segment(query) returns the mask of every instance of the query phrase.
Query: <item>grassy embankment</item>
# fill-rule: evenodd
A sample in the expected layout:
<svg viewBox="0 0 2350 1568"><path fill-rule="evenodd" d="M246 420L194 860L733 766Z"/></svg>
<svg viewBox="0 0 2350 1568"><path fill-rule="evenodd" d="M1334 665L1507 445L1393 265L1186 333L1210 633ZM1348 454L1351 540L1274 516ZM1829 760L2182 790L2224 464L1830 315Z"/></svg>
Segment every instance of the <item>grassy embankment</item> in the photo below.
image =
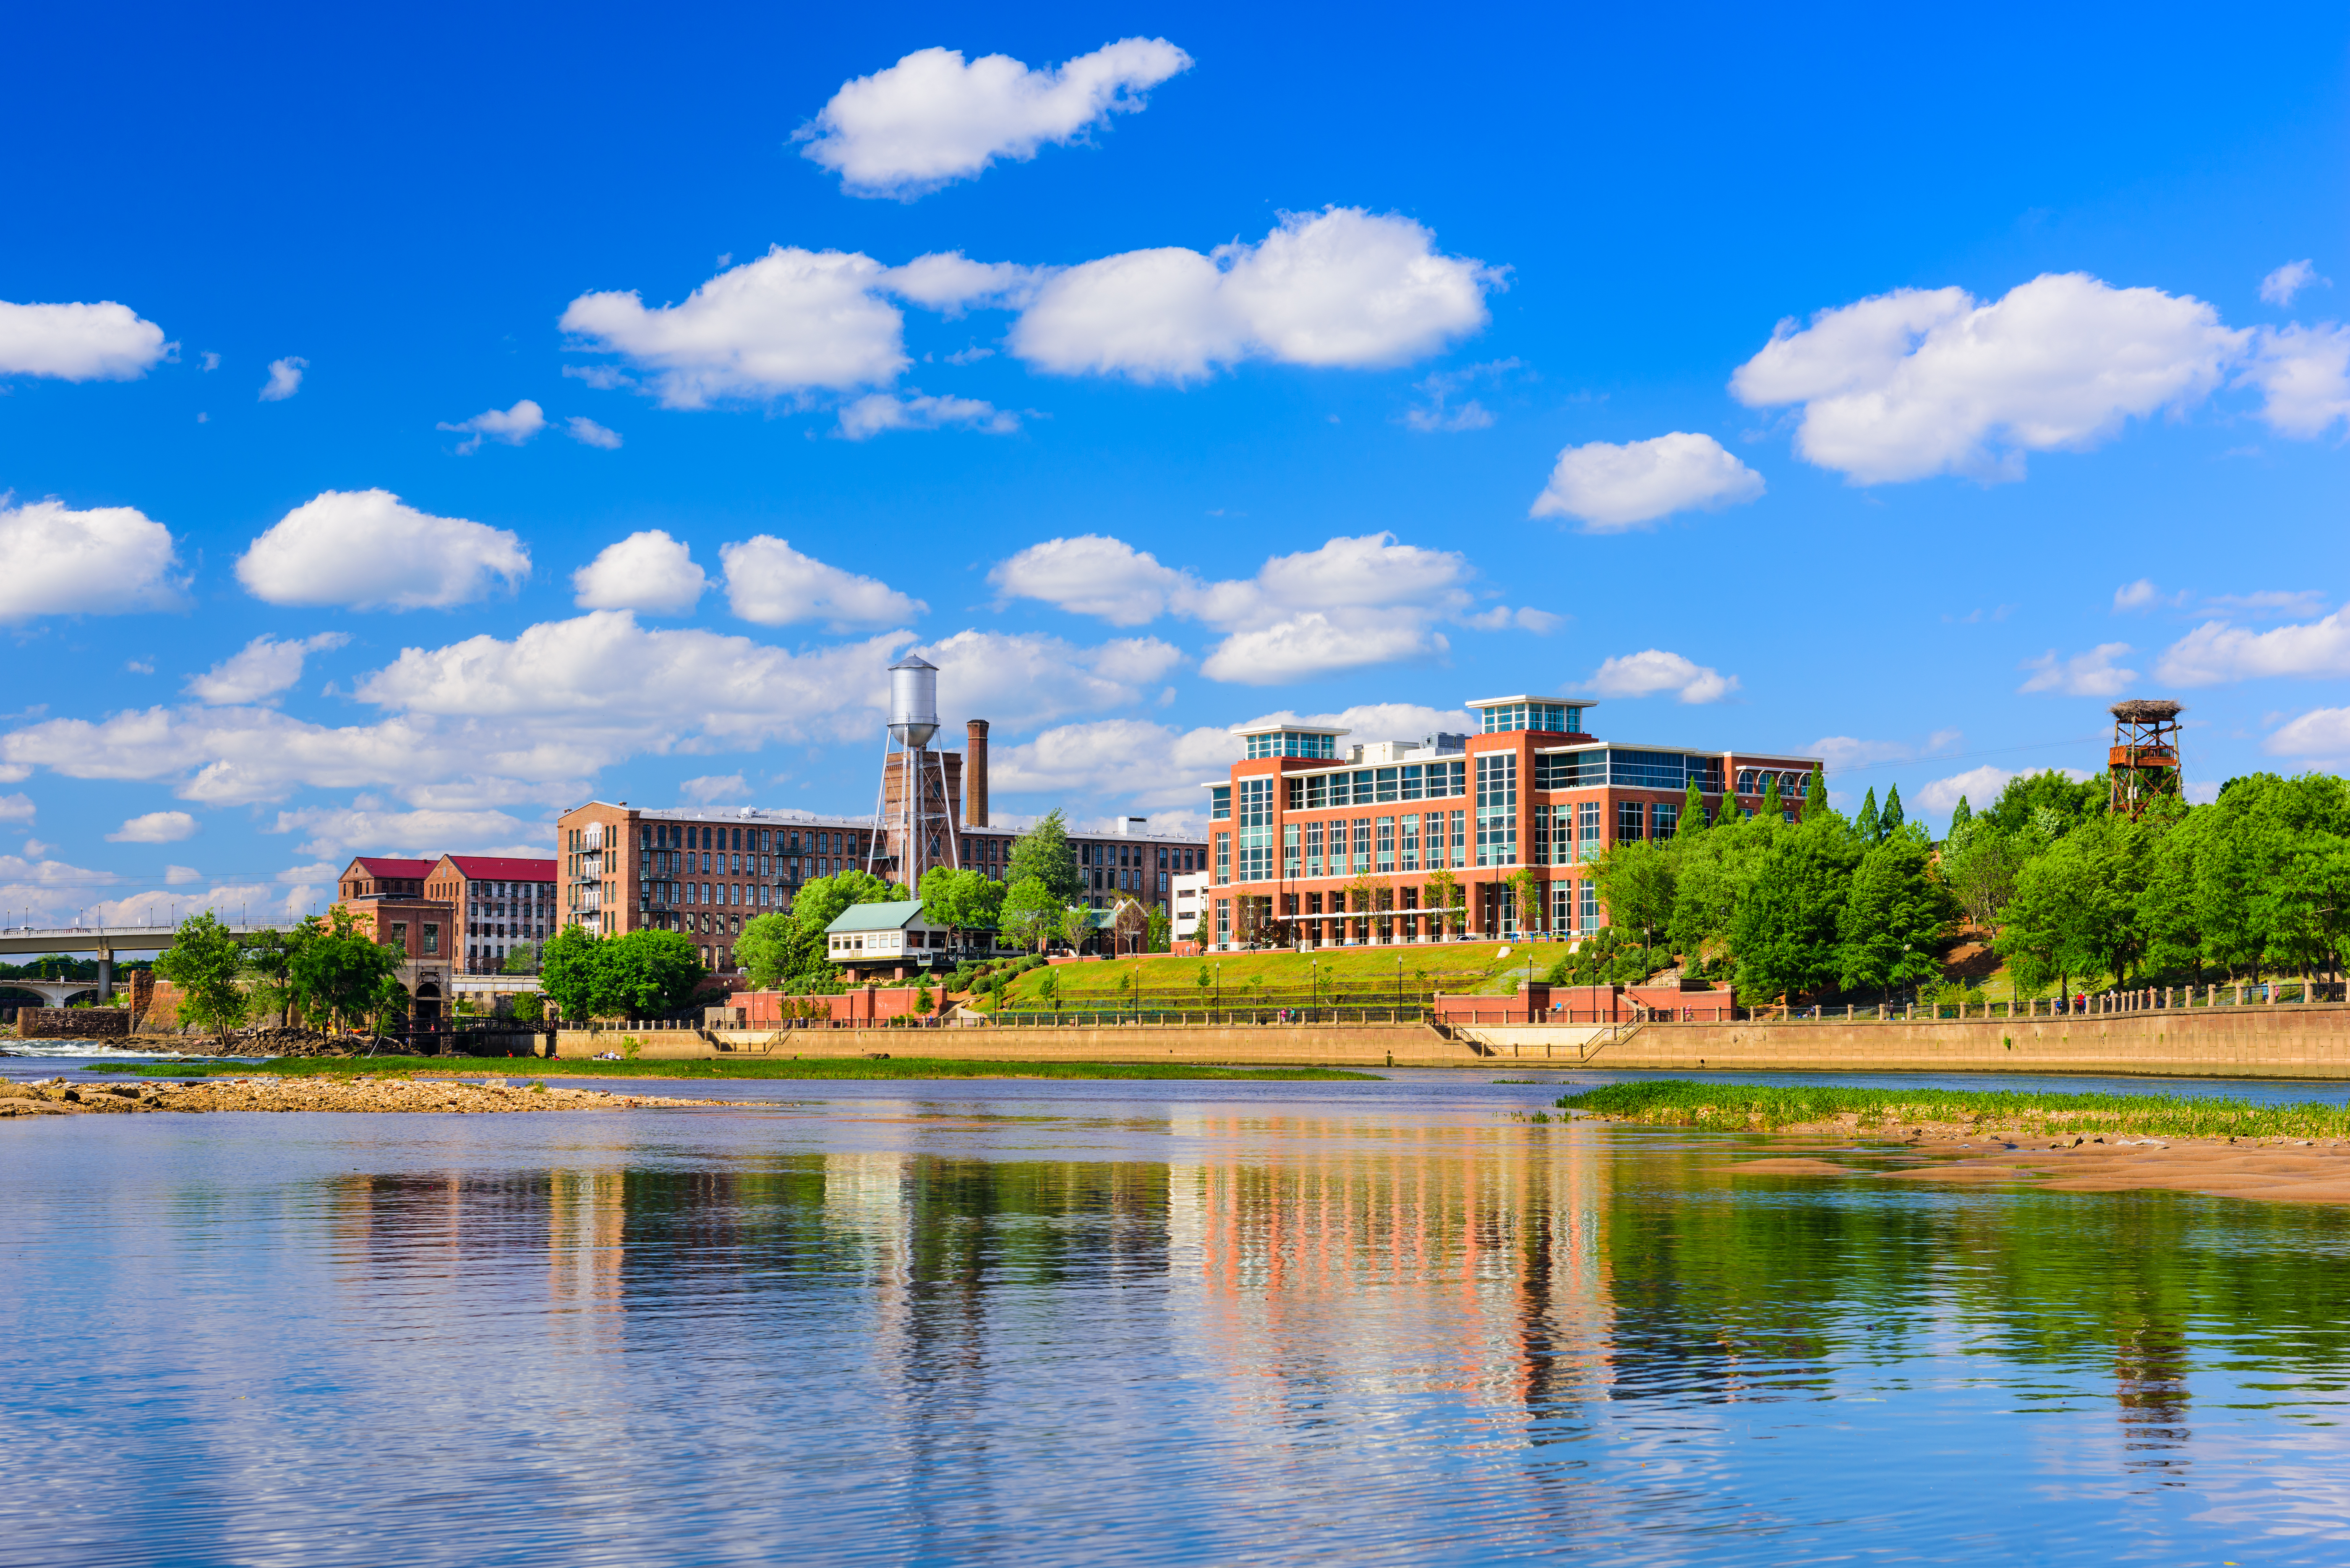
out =
<svg viewBox="0 0 2350 1568"><path fill-rule="evenodd" d="M238 1076L263 1074L296 1076L480 1075L634 1079L759 1080L934 1079L976 1078L1293 1081L1379 1081L1377 1075L1321 1068L1241 1069L1184 1064L992 1062L897 1057L882 1060L857 1058L607 1062L567 1058L526 1058L498 1065L505 1059L380 1056L370 1058L282 1058L258 1063L208 1063L100 1064L88 1070L153 1077Z"/></svg>
<svg viewBox="0 0 2350 1568"><path fill-rule="evenodd" d="M1007 1008L1030 1011L1051 1008L1041 989L1045 976L1053 977L1063 1010L1117 1009L1140 1006L1163 1011L1198 1011L1220 1005L1227 1008L1330 1006L1367 1007L1427 1005L1432 993L1513 993L1531 954L1538 979L1565 950L1556 944L1467 942L1326 949L1305 953L1284 950L1189 957L1164 955L1051 966L1024 972L1007 990Z"/></svg>
<svg viewBox="0 0 2350 1568"><path fill-rule="evenodd" d="M2350 1137L2350 1108L2316 1102L2265 1106L2235 1099L2173 1096L1700 1084L1681 1080L1651 1080L1607 1085L1560 1098L1559 1108L1592 1113L1616 1120L1723 1130L1761 1130L1836 1123L1855 1116L1856 1128L1908 1127L1930 1123L1975 1125L1985 1128L2013 1128L2036 1135L2111 1133L2178 1137Z"/></svg>

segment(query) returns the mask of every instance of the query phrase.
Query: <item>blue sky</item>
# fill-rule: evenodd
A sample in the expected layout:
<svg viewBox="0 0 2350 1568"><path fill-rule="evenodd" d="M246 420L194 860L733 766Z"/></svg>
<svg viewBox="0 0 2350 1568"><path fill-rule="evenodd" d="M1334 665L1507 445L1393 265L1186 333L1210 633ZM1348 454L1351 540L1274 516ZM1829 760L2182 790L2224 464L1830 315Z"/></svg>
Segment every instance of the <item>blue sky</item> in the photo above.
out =
<svg viewBox="0 0 2350 1568"><path fill-rule="evenodd" d="M2095 765L2115 696L2186 700L2191 781L2350 758L2350 628L2342 577L2350 377L2345 16L2303 5L2220 26L2208 12L1747 15L1526 8L1467 29L1410 13L906 8L847 25L827 11L410 8L390 23L255 9L232 22L137 9L47 13L23 26L10 136L0 286L0 624L15 676L0 728L0 900L16 919L127 919L202 902L308 909L350 853L549 847L552 813L584 797L869 810L884 666L909 646L941 663L949 714L993 720L998 809L1182 818L1244 719L1345 713L1363 738L1419 734L1484 694L1596 692L1604 738L1824 753L1840 799L1893 784L1930 819L2022 767Z"/></svg>

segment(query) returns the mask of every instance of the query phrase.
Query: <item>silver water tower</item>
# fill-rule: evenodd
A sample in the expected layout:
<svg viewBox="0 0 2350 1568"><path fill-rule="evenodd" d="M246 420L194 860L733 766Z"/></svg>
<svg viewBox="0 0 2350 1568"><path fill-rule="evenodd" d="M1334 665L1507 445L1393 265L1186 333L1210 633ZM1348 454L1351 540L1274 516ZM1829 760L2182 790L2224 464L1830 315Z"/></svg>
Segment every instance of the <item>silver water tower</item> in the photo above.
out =
<svg viewBox="0 0 2350 1568"><path fill-rule="evenodd" d="M937 669L918 656L910 653L890 668L889 734L903 746L925 750L940 726L937 706Z"/></svg>
<svg viewBox="0 0 2350 1568"><path fill-rule="evenodd" d="M875 834L868 869L919 891L921 876L933 866L959 867L959 844L943 757L930 747L941 725L937 702L938 670L911 652L889 669L889 707L880 810L876 814L884 831Z"/></svg>

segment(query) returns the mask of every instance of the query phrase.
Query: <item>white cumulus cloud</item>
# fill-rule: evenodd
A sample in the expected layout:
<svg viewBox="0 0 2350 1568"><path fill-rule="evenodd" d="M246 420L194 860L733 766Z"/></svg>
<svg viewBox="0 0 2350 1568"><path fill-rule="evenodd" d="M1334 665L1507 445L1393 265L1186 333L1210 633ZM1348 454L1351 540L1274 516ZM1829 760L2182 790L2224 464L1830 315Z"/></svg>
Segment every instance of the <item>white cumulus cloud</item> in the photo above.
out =
<svg viewBox="0 0 2350 1568"><path fill-rule="evenodd" d="M762 625L777 626L819 620L835 628L882 627L909 620L927 612L927 605L880 582L819 561L794 549L785 540L764 535L720 547L731 607L735 617Z"/></svg>
<svg viewBox="0 0 2350 1568"><path fill-rule="evenodd" d="M286 357L271 361L268 368L269 379L256 395L263 401L279 401L292 398L299 389L308 361L302 357Z"/></svg>
<svg viewBox="0 0 2350 1568"><path fill-rule="evenodd" d="M1721 701L1740 689L1739 679L1698 664L1679 653L1652 649L1634 654L1607 658L1590 680L1591 688L1602 698L1637 698L1669 693L1684 704L1702 704Z"/></svg>
<svg viewBox="0 0 2350 1568"><path fill-rule="evenodd" d="M2061 658L2054 649L2019 667L2033 673L2018 689L2020 692L2087 696L2116 696L2138 678L2138 671L2119 666L2118 660L2131 652L2130 645L2113 641L2070 658Z"/></svg>
<svg viewBox="0 0 2350 1568"><path fill-rule="evenodd" d="M2172 685L2200 686L2265 677L2337 678L2350 674L2350 607L2309 623L2282 626L2258 633L2219 620L2203 623L2164 651L2156 671L2159 679Z"/></svg>
<svg viewBox="0 0 2350 1568"><path fill-rule="evenodd" d="M448 607L483 597L500 581L510 589L529 575L528 554L515 534L464 519L437 516L409 507L389 492L375 489L359 492L326 492L295 509L256 539L236 565L237 577L256 598L279 605L338 605L355 608Z"/></svg>
<svg viewBox="0 0 2350 1568"><path fill-rule="evenodd" d="M161 327L140 317L129 307L111 301L93 303L18 304L0 300L0 376L30 376L77 381L138 379L178 347L166 341Z"/></svg>
<svg viewBox="0 0 2350 1568"><path fill-rule="evenodd" d="M13 507L0 493L0 623L54 614L84 613L103 614L176 608L183 602L172 573L178 558L170 529L130 507L104 507L76 511L53 499Z"/></svg>
<svg viewBox="0 0 2350 1568"><path fill-rule="evenodd" d="M2312 260L2303 259L2281 265L2264 277L2259 287L2259 296L2263 301L2282 307L2289 307L2296 295L2313 284L2328 284L2329 280L2323 279L2318 275Z"/></svg>
<svg viewBox="0 0 2350 1568"><path fill-rule="evenodd" d="M427 809L402 812L361 808L314 807L279 813L265 833L307 835L297 847L304 855L334 856L366 853L423 857L446 852L505 853L546 857L553 851L555 834L549 826L528 824L504 812Z"/></svg>
<svg viewBox="0 0 2350 1568"><path fill-rule="evenodd" d="M200 829L196 819L189 813L179 811L159 811L134 816L125 821L118 831L105 836L109 842L165 844L182 841L193 836Z"/></svg>
<svg viewBox="0 0 2350 1568"><path fill-rule="evenodd" d="M847 392L889 384L905 368L901 314L874 293L884 282L882 266L865 254L776 246L756 260L723 272L699 287L682 304L647 308L636 291L589 293L574 299L559 322L585 348L617 354L649 376L666 407L699 410L724 399L799 400L815 391Z"/></svg>
<svg viewBox="0 0 2350 1568"><path fill-rule="evenodd" d="M584 416L573 416L566 421L566 431L574 441L603 450L618 450L623 443L620 434Z"/></svg>
<svg viewBox="0 0 2350 1568"><path fill-rule="evenodd" d="M1944 814L1953 809L1961 797L1967 798L1971 808L1980 810L1994 802L2011 780L2023 774L1987 764L1944 778L1932 781L1917 793L1914 804L1925 810Z"/></svg>
<svg viewBox="0 0 2350 1568"><path fill-rule="evenodd" d="M36 814L36 804L26 794L19 793L0 797L0 822L25 824L28 825L34 821Z"/></svg>
<svg viewBox="0 0 2350 1568"><path fill-rule="evenodd" d="M1140 806L1155 815L1196 811L1203 805L1201 781L1223 776L1230 763L1242 757L1243 744L1226 730L1205 727L1185 731L1137 720L1108 720L1055 726L1019 745L996 747L990 753L991 787L998 795L1039 794L1057 802L1087 798Z"/></svg>
<svg viewBox="0 0 2350 1568"><path fill-rule="evenodd" d="M265 634L251 640L241 651L187 681L187 690L201 701L215 705L239 705L261 701L293 686L299 680L307 654L340 648L350 640L347 634L328 631L305 639L280 640Z"/></svg>
<svg viewBox="0 0 2350 1568"><path fill-rule="evenodd" d="M1498 607L1478 612L1465 585L1475 576L1463 556L1399 543L1386 533L1331 539L1317 549L1269 558L1253 578L1207 581L1115 538L1097 535L1051 540L1028 547L993 568L989 579L1005 597L1033 598L1121 625L1140 625L1167 613L1201 622L1229 634L1202 661L1202 674L1223 682L1261 685L1444 652L1450 645L1435 626L1445 621L1492 631L1513 626L1539 632L1554 629L1562 618L1541 609Z"/></svg>
<svg viewBox="0 0 2350 1568"><path fill-rule="evenodd" d="M984 401L950 396L926 396L917 392L902 398L885 393L871 393L842 408L838 417L838 433L850 441L862 441L888 431L937 429L955 426L992 434L1012 434L1019 430L1019 417Z"/></svg>
<svg viewBox="0 0 2350 1568"><path fill-rule="evenodd" d="M2272 733L2263 743L2263 750L2272 755L2334 760L2350 758L2350 707L2314 710L2289 722Z"/></svg>
<svg viewBox="0 0 2350 1568"><path fill-rule="evenodd" d="M1031 366L1057 374L1116 374L1144 381L1197 381L1221 367L1253 358L1317 367L1378 367L1409 361L1482 327L1488 318L1483 295L1502 283L1502 274L1478 261L1438 254L1430 230L1403 216L1335 207L1315 214L1285 213L1262 243L1226 244L1207 254L1179 247L1129 252L1088 262L1052 275L1012 328L1009 347Z"/></svg>
<svg viewBox="0 0 2350 1568"><path fill-rule="evenodd" d="M1646 524L1675 512L1695 508L1712 509L1753 501L1765 492L1763 477L1725 450L1711 435L1674 431L1663 436L1620 444L1596 441L1562 450L1546 486L1531 505L1531 516L1562 515L1578 518L1595 532L1614 532Z"/></svg>
<svg viewBox="0 0 2350 1568"><path fill-rule="evenodd" d="M1115 42L1054 69L1032 69L1006 55L988 55L967 63L961 52L935 47L909 54L889 68L847 82L797 136L806 157L841 177L843 189L855 195L910 198L982 171L999 157L1025 161L1045 144L1067 144L1114 113L1141 110L1146 91L1191 66L1190 56L1164 39L1132 37Z"/></svg>
<svg viewBox="0 0 2350 1568"><path fill-rule="evenodd" d="M2028 452L2087 449L2116 434L2129 418L2190 405L2209 395L2248 342L2248 334L2226 328L2209 304L2148 287L2116 288L2085 274L2043 275L1986 304L1958 288L1900 290L1819 313L1807 327L1783 320L1767 345L1734 374L1731 389L1748 406L1802 405L1795 447L1806 460L1865 483L1913 480L1948 472L1986 480L2021 478Z"/></svg>
<svg viewBox="0 0 2350 1568"><path fill-rule="evenodd" d="M1180 649L1152 638L1116 639L1090 648L1045 634L997 632L969 628L941 640L915 646L914 650L940 668L942 701L953 708L957 717L990 717L1009 729L1050 722L1073 713L1096 712L1136 704L1183 660Z"/></svg>
<svg viewBox="0 0 2350 1568"><path fill-rule="evenodd" d="M705 571L691 558L690 545L659 529L638 532L601 551L592 562L574 572L575 604L588 609L624 609L664 613L691 612L707 586Z"/></svg>
<svg viewBox="0 0 2350 1568"><path fill-rule="evenodd" d="M717 802L742 798L751 792L743 775L740 772L726 775L705 775L684 780L679 786L679 793L683 799L694 805L708 805Z"/></svg>
<svg viewBox="0 0 2350 1568"><path fill-rule="evenodd" d="M459 422L440 422L436 428L444 431L466 433L470 436L454 449L460 455L469 455L478 451L485 438L518 447L544 431L547 422L540 405L532 400L523 399L505 410L493 409Z"/></svg>
<svg viewBox="0 0 2350 1568"><path fill-rule="evenodd" d="M2261 418L2282 435L2315 440L2337 423L2350 420L2350 327L2328 322L2312 328L2294 324L2280 330L2260 329L2255 348L2240 378L2240 384L2257 386L2265 394Z"/></svg>

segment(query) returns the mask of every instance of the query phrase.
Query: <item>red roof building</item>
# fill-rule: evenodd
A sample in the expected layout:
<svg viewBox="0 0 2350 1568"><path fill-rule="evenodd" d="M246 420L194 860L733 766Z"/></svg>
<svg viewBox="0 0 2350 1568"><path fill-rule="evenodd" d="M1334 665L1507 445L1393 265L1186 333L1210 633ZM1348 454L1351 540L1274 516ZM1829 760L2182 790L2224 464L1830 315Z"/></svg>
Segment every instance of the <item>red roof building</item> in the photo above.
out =
<svg viewBox="0 0 2350 1568"><path fill-rule="evenodd" d="M423 897L424 884L436 864L433 860L373 857L354 857L340 877L339 898L343 900L388 897L411 898Z"/></svg>
<svg viewBox="0 0 2350 1568"><path fill-rule="evenodd" d="M446 855L430 867L425 884L429 896L454 905L459 960L467 974L499 973L513 961L526 966L521 972L536 972L536 948L554 931L558 864L554 858Z"/></svg>

